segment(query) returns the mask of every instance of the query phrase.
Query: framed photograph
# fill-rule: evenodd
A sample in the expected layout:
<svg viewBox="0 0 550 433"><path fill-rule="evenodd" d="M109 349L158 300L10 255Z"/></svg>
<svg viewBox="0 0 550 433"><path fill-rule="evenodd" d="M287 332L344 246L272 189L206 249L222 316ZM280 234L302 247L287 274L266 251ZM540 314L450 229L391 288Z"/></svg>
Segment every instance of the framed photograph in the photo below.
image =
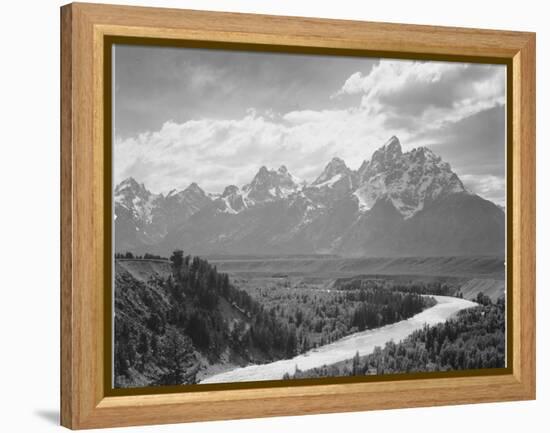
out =
<svg viewBox="0 0 550 433"><path fill-rule="evenodd" d="M61 8L61 194L61 424L73 429L529 399L535 399L535 35L531 33L71 3Z"/></svg>

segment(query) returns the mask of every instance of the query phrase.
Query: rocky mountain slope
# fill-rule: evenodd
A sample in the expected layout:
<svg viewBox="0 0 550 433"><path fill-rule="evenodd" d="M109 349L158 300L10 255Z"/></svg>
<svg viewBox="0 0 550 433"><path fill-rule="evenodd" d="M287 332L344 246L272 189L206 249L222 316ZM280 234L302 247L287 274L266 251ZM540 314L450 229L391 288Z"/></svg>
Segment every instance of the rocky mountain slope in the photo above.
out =
<svg viewBox="0 0 550 433"><path fill-rule="evenodd" d="M468 191L448 164L428 148L422 147L403 153L399 140L393 136L354 172L339 158L333 158L311 184L299 181L283 166L274 171L262 166L250 183L241 187L230 185L219 195L208 194L194 183L182 191L155 195L130 177L115 188L115 251L153 252L167 254L178 247L195 254L336 254L348 257L375 257L504 254L505 215L500 207Z"/></svg>

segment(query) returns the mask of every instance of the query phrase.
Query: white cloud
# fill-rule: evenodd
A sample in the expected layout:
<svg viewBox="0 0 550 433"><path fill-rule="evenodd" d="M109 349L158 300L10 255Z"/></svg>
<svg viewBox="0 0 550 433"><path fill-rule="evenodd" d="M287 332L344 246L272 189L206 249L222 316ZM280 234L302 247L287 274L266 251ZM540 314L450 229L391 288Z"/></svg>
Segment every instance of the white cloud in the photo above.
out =
<svg viewBox="0 0 550 433"><path fill-rule="evenodd" d="M365 76L358 72L354 74L347 79L339 93L345 93L349 94L362 93L369 95L373 97L380 94L401 89L413 83L432 83L440 81L442 76L446 73L458 69L463 69L469 67L465 64L458 64L439 62L415 62L400 60L381 60L379 64L374 66L371 72Z"/></svg>
<svg viewBox="0 0 550 433"><path fill-rule="evenodd" d="M296 177L308 180L315 178L333 156L340 156L355 168L388 138L380 124L382 117L371 117L361 110L328 110L323 112L308 111L288 113L282 117L263 116L251 111L243 118L236 120L224 120L208 119L190 121L179 124L167 121L159 131L140 135L135 138L115 140L115 181L119 182L127 176L133 176L156 192L167 191L175 187L182 188L191 182L196 182L208 191L220 191L230 182L240 186L250 181L261 165L276 168L284 163Z"/></svg>
<svg viewBox="0 0 550 433"><path fill-rule="evenodd" d="M383 60L366 75L357 72L349 77L338 92L334 96L362 94L361 106L372 115L384 113L392 125L414 125L418 128L430 128L434 130L450 122L455 122L496 105L505 103L505 66L442 62L414 62L402 60Z"/></svg>
<svg viewBox="0 0 550 433"><path fill-rule="evenodd" d="M503 206L505 205L505 179L502 177L490 175L481 175L461 174L460 178L468 189L486 199Z"/></svg>
<svg viewBox="0 0 550 433"><path fill-rule="evenodd" d="M226 185L233 183L240 186L250 181L261 165L276 168L284 163L296 177L308 180L315 178L332 157L338 156L344 159L351 168L356 168L393 134L399 136L405 150L425 143L413 140L420 126L426 132L421 140L430 140L429 130L436 130L446 123L455 122L492 106L503 99L503 68L493 67L472 69L469 65L437 62L383 61L364 76L356 72L346 80L336 97L346 94L362 94L361 104L346 109L298 110L285 113L259 113L251 108L241 119L229 120L207 118L179 123L167 121L159 131L145 133L133 138L115 140L115 183L131 175L155 192L165 192L173 188L183 188L194 181L210 192L221 192ZM469 177L470 184L487 196L496 196L499 187L486 179L476 179Z"/></svg>
<svg viewBox="0 0 550 433"><path fill-rule="evenodd" d="M312 110L301 110L299 111L292 111L283 115L283 119L293 124L320 123L327 121L342 120L346 120L353 110L324 110L320 111Z"/></svg>

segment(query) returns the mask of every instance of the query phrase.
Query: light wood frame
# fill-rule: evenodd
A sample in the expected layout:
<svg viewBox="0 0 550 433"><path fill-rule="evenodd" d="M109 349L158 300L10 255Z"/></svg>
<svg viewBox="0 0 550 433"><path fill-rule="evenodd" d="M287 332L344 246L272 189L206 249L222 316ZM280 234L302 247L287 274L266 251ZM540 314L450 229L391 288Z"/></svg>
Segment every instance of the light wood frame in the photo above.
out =
<svg viewBox="0 0 550 433"><path fill-rule="evenodd" d="M61 7L61 386L61 424L72 429L304 414L531 399L535 398L535 38L532 33L302 18L74 3ZM180 393L121 396L107 396L104 380L104 339L105 315L104 276L106 272L104 259L105 213L105 179L103 79L104 43L106 35L255 45L305 49L355 50L400 57L441 59L450 56L467 59L499 59L507 62L512 72L508 82L512 107L509 117L512 144L507 176L511 200L506 206L509 220L508 245L514 248L508 263L508 283L514 288L509 307L511 369L505 374L296 386L263 387Z"/></svg>

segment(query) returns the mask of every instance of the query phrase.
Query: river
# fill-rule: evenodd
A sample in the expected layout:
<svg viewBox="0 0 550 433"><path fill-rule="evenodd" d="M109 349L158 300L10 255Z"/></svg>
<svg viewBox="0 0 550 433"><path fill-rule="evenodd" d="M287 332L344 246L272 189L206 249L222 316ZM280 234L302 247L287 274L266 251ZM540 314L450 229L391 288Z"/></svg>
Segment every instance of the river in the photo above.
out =
<svg viewBox="0 0 550 433"><path fill-rule="evenodd" d="M269 380L279 380L287 373L292 374L297 366L301 370L306 370L331 364L352 358L358 350L360 355L371 354L376 346L382 347L391 340L398 342L417 330L422 328L425 324L434 325L445 321L458 311L476 306L476 303L463 299L444 296L432 296L438 301L436 305L408 319L378 328L352 334L330 344L322 346L290 359L276 361L271 363L247 366L211 376L205 379L199 383L220 383Z"/></svg>

